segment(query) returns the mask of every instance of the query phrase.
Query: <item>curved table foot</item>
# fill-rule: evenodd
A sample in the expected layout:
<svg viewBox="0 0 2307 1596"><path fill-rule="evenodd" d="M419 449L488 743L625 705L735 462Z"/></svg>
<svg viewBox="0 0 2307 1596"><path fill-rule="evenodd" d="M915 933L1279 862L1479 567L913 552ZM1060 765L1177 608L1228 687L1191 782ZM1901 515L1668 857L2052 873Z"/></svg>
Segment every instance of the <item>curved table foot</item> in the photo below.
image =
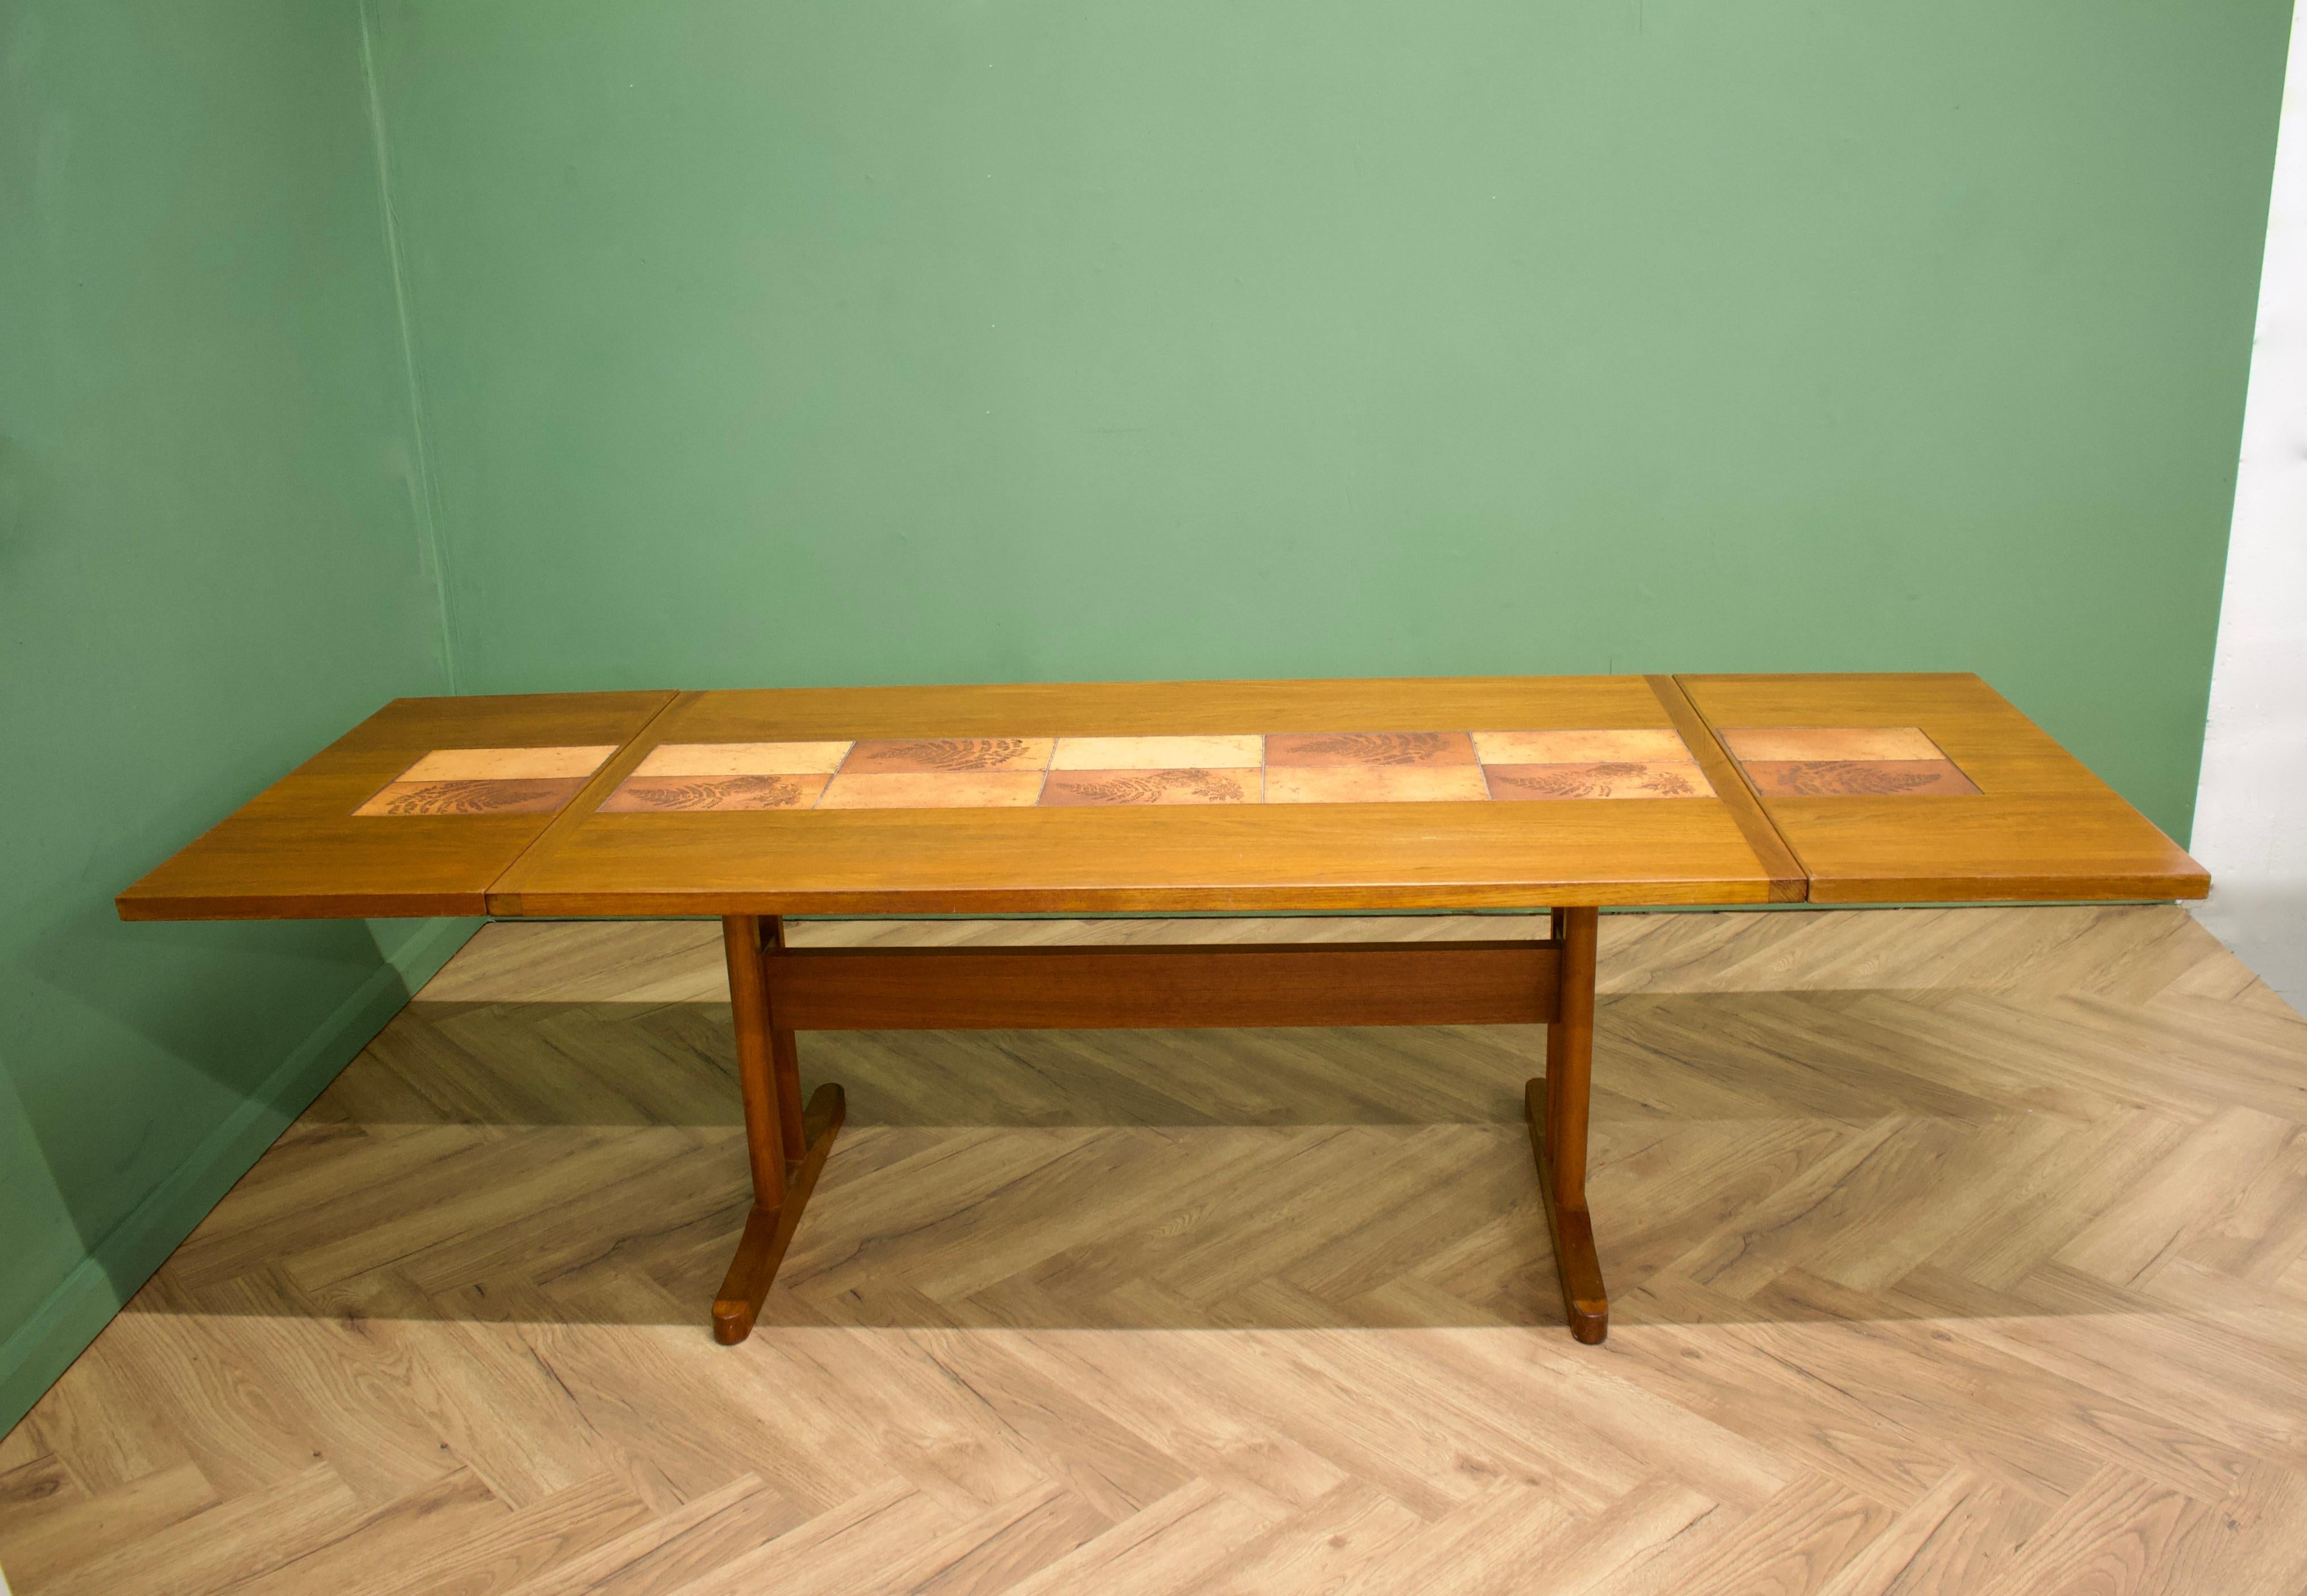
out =
<svg viewBox="0 0 2307 1596"><path fill-rule="evenodd" d="M834 1139L845 1116L845 1095L838 1084L820 1085L810 1099L803 1118L807 1148L793 1165L782 1204L771 1209L756 1205L750 1213L743 1233L712 1308L715 1339L724 1344L734 1344L747 1338L799 1223Z"/></svg>
<svg viewBox="0 0 2307 1596"><path fill-rule="evenodd" d="M1546 1135L1547 1084L1543 1077L1529 1080L1525 1092L1526 1114L1569 1327L1575 1340L1589 1344L1602 1343L1608 1333L1608 1306L1588 1210L1582 1203L1573 1208L1557 1200L1556 1174Z"/></svg>

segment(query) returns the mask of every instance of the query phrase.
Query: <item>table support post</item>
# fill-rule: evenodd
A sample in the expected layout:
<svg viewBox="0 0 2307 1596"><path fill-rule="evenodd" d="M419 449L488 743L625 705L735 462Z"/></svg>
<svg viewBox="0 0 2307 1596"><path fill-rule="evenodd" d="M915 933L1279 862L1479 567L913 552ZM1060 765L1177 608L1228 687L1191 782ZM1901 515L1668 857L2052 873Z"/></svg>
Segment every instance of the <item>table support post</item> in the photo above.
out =
<svg viewBox="0 0 2307 1596"><path fill-rule="evenodd" d="M796 1034L793 1029L774 1028L768 1018L770 1008L764 982L761 1000L768 1041L775 1089L776 1109L785 1157L788 1164L799 1163L805 1156L804 1114L799 1082ZM786 945L783 917L768 917L755 943L757 948L783 950ZM758 956L752 964L757 973L759 969Z"/></svg>
<svg viewBox="0 0 2307 1596"><path fill-rule="evenodd" d="M766 952L783 944L783 923L776 917L730 916L724 917L724 937L734 1023L741 1092L755 1198L741 1240L712 1309L715 1338L726 1345L742 1342L750 1333L846 1112L843 1088L830 1082L820 1087L804 1111L801 1101L795 1039L792 1030L776 1027L763 961Z"/></svg>
<svg viewBox="0 0 2307 1596"><path fill-rule="evenodd" d="M1593 1238L1585 1191L1598 921L1596 908L1557 909L1553 914L1553 937L1561 943L1557 1017L1547 1028L1547 1074L1526 1083L1525 1109L1568 1322L1574 1336L1582 1343L1600 1343L1608 1331L1608 1302Z"/></svg>

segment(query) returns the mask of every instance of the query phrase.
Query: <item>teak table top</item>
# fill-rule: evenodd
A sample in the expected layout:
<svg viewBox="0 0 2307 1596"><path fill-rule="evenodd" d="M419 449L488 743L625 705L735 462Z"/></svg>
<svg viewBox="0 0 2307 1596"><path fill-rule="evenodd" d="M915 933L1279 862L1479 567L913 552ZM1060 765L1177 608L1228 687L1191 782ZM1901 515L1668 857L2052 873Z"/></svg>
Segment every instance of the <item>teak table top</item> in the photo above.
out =
<svg viewBox="0 0 2307 1596"><path fill-rule="evenodd" d="M1820 902L2048 900L2204 897L2209 889L2207 871L2015 707L1973 674L1686 676L1677 679L1698 710L1730 745L1743 743L1740 729L1781 727L1887 727L1919 729L1980 790L1969 796L1762 794L1764 810L1810 878L1808 900Z"/></svg>
<svg viewBox="0 0 2307 1596"><path fill-rule="evenodd" d="M1181 912L2202 896L2208 881L2199 866L1976 676L1537 678L797 689L399 700L379 713L120 895L130 919L361 917Z"/></svg>
<svg viewBox="0 0 2307 1596"><path fill-rule="evenodd" d="M155 869L118 899L119 912L128 919L346 917L486 914L488 890L535 843L554 819L553 812L379 818L354 813L378 790L433 750L458 747L628 745L676 696L662 692L403 699L390 703Z"/></svg>

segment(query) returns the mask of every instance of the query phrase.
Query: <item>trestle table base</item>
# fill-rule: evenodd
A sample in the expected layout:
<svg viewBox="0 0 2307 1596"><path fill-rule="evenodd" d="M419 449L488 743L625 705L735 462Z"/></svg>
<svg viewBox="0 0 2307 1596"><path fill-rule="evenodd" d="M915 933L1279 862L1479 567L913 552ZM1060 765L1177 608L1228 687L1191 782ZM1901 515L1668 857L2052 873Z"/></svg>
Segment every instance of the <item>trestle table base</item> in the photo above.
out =
<svg viewBox="0 0 2307 1596"><path fill-rule="evenodd" d="M822 1084L802 1111L795 1034L800 1029L1058 1028L1542 1023L1548 1026L1546 1075L1527 1084L1525 1109L1570 1329L1579 1342L1599 1343L1607 1334L1608 1305L1584 1195L1598 910L1555 909L1549 939L1462 943L961 949L789 949L777 917L731 915L724 922L754 1204L712 1312L716 1339L733 1345L750 1335L846 1112L841 1087Z"/></svg>

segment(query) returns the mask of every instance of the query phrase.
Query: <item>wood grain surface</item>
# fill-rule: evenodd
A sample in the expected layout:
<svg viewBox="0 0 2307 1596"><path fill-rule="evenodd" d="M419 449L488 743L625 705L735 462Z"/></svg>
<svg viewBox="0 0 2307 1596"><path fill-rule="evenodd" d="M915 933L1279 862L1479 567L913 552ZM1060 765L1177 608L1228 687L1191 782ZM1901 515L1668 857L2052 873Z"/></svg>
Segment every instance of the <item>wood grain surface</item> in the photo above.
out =
<svg viewBox="0 0 2307 1596"><path fill-rule="evenodd" d="M1554 1018L1559 958L1554 947L1524 940L1478 943L1223 946L1209 948L1051 947L1023 949L793 949L766 960L769 999L781 1026L800 1031L1423 1025L1541 1023Z"/></svg>
<svg viewBox="0 0 2307 1596"><path fill-rule="evenodd" d="M360 815L355 811L421 760L441 749L625 745L673 700L669 691L401 699L393 701L118 895L116 905L124 920L478 915L485 912L489 890L553 823L554 812ZM571 803L588 804L609 790L613 763L580 789Z"/></svg>

